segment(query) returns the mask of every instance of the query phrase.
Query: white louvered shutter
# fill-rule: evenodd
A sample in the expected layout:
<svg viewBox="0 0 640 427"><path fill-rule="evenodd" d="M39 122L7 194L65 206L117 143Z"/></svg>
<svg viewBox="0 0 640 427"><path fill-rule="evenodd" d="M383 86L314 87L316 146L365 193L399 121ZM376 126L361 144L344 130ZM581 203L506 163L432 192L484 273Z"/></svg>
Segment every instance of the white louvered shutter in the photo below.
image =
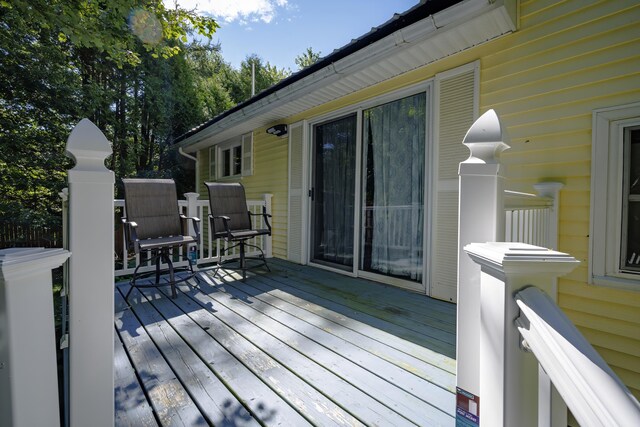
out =
<svg viewBox="0 0 640 427"><path fill-rule="evenodd" d="M455 302L457 297L458 218L458 171L459 163L469 157L469 151L462 143L465 134L476 118L478 108L477 103L477 65L467 66L460 72L453 70L435 78L439 92L437 109L438 113L438 146L436 147L438 172L435 185L435 203L436 209L434 213L435 225L433 229L432 267L430 295L436 298Z"/></svg>
<svg viewBox="0 0 640 427"><path fill-rule="evenodd" d="M249 176L253 174L253 134L249 133L242 136L242 176Z"/></svg>
<svg viewBox="0 0 640 427"><path fill-rule="evenodd" d="M304 254L304 232L303 227L306 222L304 219L304 205L306 194L304 194L305 168L304 130L303 123L299 123L289 126L289 160L288 209L288 229L287 252L287 258L291 261L299 263L305 263Z"/></svg>

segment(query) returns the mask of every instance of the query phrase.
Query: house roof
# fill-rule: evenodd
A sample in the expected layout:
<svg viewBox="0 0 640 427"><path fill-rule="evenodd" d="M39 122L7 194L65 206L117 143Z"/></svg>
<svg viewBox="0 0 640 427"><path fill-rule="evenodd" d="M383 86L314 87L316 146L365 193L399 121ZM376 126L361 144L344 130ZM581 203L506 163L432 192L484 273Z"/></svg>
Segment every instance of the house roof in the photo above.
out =
<svg viewBox="0 0 640 427"><path fill-rule="evenodd" d="M322 58L317 62L178 137L173 141L186 151L191 152L267 125L419 67L504 34L515 30L514 15L507 6L516 0L423 0L418 4L402 14L396 14L388 21Z"/></svg>

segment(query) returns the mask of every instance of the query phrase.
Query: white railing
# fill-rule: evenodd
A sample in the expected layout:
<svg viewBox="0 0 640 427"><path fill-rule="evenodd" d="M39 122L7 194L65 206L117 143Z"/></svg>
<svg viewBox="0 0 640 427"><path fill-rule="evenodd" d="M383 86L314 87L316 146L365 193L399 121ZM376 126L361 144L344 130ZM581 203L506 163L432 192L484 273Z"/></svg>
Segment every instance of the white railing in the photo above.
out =
<svg viewBox="0 0 640 427"><path fill-rule="evenodd" d="M557 306L557 278L571 272L579 263L573 256L550 249L557 247L559 191L562 185L557 183L536 184L539 196L503 191L504 173L499 154L506 149L504 130L495 112L490 110L477 120L467 133L463 142L471 151L470 158L460 164L459 282L457 320L457 417L482 425L501 427L516 425L524 427L567 425L567 404L581 424L587 426L640 425L640 404L593 348Z"/></svg>
<svg viewBox="0 0 640 427"><path fill-rule="evenodd" d="M504 197L505 223L505 236L504 241L525 243L557 250L558 211L559 193L564 184L553 182L543 182L534 185L538 194L525 193L505 190Z"/></svg>
<svg viewBox="0 0 640 427"><path fill-rule="evenodd" d="M198 193L186 193L186 199L177 201L183 214L189 217L193 216L200 219L200 239L197 254L197 265L212 263L218 261L219 251L225 247L223 260L237 257L239 252L237 248L227 251L228 244L220 239L213 239L209 229L209 200L197 200ZM129 252L122 225L116 225L116 245L115 252L116 256L115 271L116 277L132 274L140 261L140 256ZM271 194L264 194L262 200L247 200L247 206L249 211L256 214L262 213L265 206L268 214L271 214ZM259 236L246 242L261 248L267 258L272 257L272 236ZM121 224L119 219L126 215L123 199L115 199L114 204L116 219L116 224ZM184 248L182 254L175 254L178 261L173 264L177 267L187 266L186 255L187 248ZM263 216L252 216L253 226L257 228L266 228ZM261 252L248 246L246 256L257 256ZM138 270L142 272L153 271L156 267L152 265L145 265Z"/></svg>
<svg viewBox="0 0 640 427"><path fill-rule="evenodd" d="M640 425L640 404L602 358L549 296L538 288L531 286L516 293L515 300L520 310L520 316L516 321L517 328L525 341L525 347L534 354L538 362L552 382L581 426L609 426Z"/></svg>

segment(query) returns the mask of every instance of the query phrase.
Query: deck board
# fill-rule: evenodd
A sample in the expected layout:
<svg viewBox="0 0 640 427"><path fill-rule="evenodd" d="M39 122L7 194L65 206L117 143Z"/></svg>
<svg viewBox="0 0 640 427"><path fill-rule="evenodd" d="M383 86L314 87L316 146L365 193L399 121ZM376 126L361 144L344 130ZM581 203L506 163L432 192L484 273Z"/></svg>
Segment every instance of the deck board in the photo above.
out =
<svg viewBox="0 0 640 427"><path fill-rule="evenodd" d="M182 385L178 380L158 349L131 310L123 309L115 314L116 327L123 344L133 363L156 415L161 425L183 426L205 425L206 421ZM116 291L116 307L122 306L122 297Z"/></svg>
<svg viewBox="0 0 640 427"><path fill-rule="evenodd" d="M151 408L136 376L117 333L114 333L114 375L115 403L116 414L115 423L117 426L128 427L134 427L139 426L150 427L158 425L156 421Z"/></svg>
<svg viewBox="0 0 640 427"><path fill-rule="evenodd" d="M412 351L424 348L406 342L388 334L378 340L373 338L377 330L347 318L331 319L333 312L326 310L317 305L308 311L295 304L308 305L307 301L297 299L259 282L263 278L257 278L249 283L234 284L233 282L226 285L240 290L255 299L279 310L275 315L271 314L274 319L286 324L292 316L302 321L302 331L309 329L305 323L320 330L305 335L329 346L344 346L345 355L348 355L347 350L355 347L356 352L365 351L395 365L439 386L451 391L455 391L455 378L450 374L455 373L455 367L452 363L445 368L437 365L451 361L451 359L440 357L436 363L432 364L411 355ZM338 337L342 341L336 341L333 337ZM315 313L320 311L324 316ZM403 348L400 351L395 346ZM327 333L323 335L320 331Z"/></svg>
<svg viewBox="0 0 640 427"><path fill-rule="evenodd" d="M132 309L142 324L147 325L146 329L149 335L161 353L192 398L205 418L217 426L259 426L259 424L215 374L199 357L150 303L132 304ZM134 299L138 290L133 290L132 295Z"/></svg>
<svg viewBox="0 0 640 427"><path fill-rule="evenodd" d="M126 292L129 284L120 284L116 293L116 344L124 342L116 369L131 382L131 370L136 369L141 388L129 394L121 394L121 409L116 408L116 420L123 420L119 425L131 425L135 412L118 412L137 405L154 409L155 417L162 425L390 425L454 426L455 350L452 344L436 337L449 333L441 324L455 324L455 310L419 295L369 282L275 260L271 265L272 272L254 270L243 283L231 274L223 278L213 276L212 271L200 273L200 284L178 286L178 299L169 299L169 288L134 290L129 299L132 308L123 307L121 292ZM436 308L441 322L419 313ZM158 389L169 388L175 398L170 402ZM125 366L131 360L134 366Z"/></svg>

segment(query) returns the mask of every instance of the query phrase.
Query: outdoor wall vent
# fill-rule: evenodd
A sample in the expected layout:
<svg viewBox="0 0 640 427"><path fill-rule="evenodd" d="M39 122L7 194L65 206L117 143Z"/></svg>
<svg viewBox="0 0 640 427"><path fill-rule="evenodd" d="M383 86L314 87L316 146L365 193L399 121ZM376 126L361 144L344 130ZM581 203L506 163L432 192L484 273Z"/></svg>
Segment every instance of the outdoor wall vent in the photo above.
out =
<svg viewBox="0 0 640 427"><path fill-rule="evenodd" d="M284 136L287 134L287 125L285 124L277 124L267 129L266 132L269 134L274 135L279 137Z"/></svg>

